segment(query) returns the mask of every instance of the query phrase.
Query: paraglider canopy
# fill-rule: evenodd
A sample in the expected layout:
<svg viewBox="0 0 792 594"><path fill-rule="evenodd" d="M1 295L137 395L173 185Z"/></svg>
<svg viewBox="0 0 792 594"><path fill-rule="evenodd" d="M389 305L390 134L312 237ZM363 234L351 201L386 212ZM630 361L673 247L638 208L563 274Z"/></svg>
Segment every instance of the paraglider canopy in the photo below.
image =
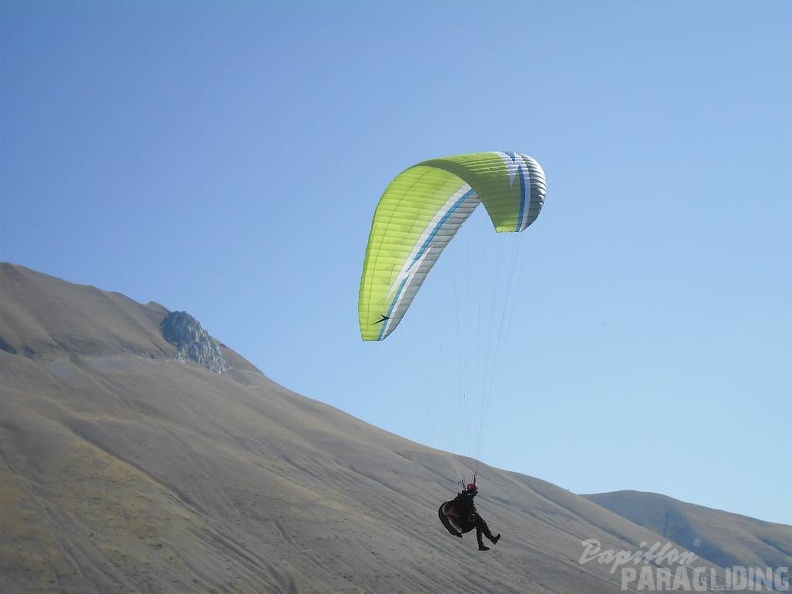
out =
<svg viewBox="0 0 792 594"><path fill-rule="evenodd" d="M527 155L511 152L485 152L428 160L408 168L391 182L380 199L374 215L363 267L359 296L359 321L362 339L368 341L383 340L398 326L424 280L444 249L479 203L483 203L496 232L522 232L537 218L543 205L546 189L544 172L538 163Z"/></svg>

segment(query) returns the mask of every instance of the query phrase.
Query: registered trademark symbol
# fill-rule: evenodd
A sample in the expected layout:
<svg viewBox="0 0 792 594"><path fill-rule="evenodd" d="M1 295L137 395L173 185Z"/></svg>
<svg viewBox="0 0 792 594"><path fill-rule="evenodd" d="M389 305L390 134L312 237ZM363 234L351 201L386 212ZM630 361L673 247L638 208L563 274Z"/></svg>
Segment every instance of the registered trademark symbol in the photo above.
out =
<svg viewBox="0 0 792 594"><path fill-rule="evenodd" d="M693 545L696 547L700 546L701 544L701 540L697 538L693 541Z"/></svg>

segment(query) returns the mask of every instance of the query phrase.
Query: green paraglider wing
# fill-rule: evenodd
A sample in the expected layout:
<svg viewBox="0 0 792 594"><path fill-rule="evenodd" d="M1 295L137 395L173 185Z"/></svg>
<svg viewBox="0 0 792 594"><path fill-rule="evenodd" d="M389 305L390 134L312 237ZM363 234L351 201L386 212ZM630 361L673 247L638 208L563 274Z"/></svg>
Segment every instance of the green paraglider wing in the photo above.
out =
<svg viewBox="0 0 792 594"><path fill-rule="evenodd" d="M383 340L396 328L412 302L423 281L446 246L479 203L483 204L497 232L520 232L527 228L538 216L543 204L546 188L544 172L535 159L519 153L487 152L428 160L409 168L396 177L385 190L375 211L364 262L359 297L359 322L363 340Z"/></svg>

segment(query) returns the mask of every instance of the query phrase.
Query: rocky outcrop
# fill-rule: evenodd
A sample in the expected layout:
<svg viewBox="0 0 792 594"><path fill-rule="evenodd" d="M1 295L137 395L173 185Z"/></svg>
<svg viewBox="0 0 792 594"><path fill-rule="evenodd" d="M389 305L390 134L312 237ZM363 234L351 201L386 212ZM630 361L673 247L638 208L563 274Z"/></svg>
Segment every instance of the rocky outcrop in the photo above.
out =
<svg viewBox="0 0 792 594"><path fill-rule="evenodd" d="M206 332L195 318L185 312L169 312L160 324L163 337L178 348L176 359L180 361L195 363L200 365L217 374L223 374L231 368L231 364L223 354L218 343Z"/></svg>
<svg viewBox="0 0 792 594"><path fill-rule="evenodd" d="M8 352L12 354L17 354L18 352L16 348L15 348L7 342L4 338L0 337L0 350L2 350Z"/></svg>

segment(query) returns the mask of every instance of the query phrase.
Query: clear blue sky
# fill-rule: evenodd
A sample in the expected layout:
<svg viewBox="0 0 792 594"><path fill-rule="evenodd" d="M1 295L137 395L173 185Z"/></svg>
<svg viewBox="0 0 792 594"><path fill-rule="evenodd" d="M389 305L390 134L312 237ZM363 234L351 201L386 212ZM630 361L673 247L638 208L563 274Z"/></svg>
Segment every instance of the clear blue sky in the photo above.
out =
<svg viewBox="0 0 792 594"><path fill-rule="evenodd" d="M454 333L442 324L452 290L451 271L466 242L475 267L489 261L479 246L492 238L483 220L474 220L433 272L401 326L384 344L362 343L357 326L358 286L371 217L384 187L401 169L426 158L487 150L516 150L532 155L545 167L549 185L545 210L521 240L525 267L510 295L514 311L480 452L486 463L540 477L578 493L638 489L792 525L792 344L792 184L789 176L792 153L792 2L778 1L434 2L131 2L3 0L0 22L1 260L191 313L212 333L281 384L410 439L464 453L457 424L446 422L445 406L456 397L456 356L436 346L438 332L452 346Z"/></svg>

